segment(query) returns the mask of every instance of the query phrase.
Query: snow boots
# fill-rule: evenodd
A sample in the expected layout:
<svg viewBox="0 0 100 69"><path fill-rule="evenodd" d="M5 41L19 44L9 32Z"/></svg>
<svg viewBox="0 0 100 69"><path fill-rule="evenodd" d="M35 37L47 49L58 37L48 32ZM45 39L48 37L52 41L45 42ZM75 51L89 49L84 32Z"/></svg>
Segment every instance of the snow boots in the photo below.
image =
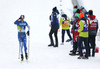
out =
<svg viewBox="0 0 100 69"><path fill-rule="evenodd" d="M21 54L21 63L22 63L24 59L23 54ZM28 61L28 55L29 54L25 53L26 60Z"/></svg>

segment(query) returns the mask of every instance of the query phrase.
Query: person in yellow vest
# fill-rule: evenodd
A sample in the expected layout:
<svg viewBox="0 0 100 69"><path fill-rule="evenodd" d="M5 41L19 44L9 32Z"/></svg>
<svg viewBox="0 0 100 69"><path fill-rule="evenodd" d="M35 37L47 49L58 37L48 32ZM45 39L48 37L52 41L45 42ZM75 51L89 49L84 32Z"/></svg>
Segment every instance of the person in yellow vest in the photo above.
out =
<svg viewBox="0 0 100 69"><path fill-rule="evenodd" d="M59 28L62 24L62 41L61 45L64 45L64 39L65 31L66 31L70 39L67 40L67 42L71 41L72 40L72 36L71 38L69 27L70 29L70 18L68 18L66 14L61 14L60 22L59 23Z"/></svg>
<svg viewBox="0 0 100 69"><path fill-rule="evenodd" d="M87 20L84 16L84 13L81 13L79 14L80 20L79 24L80 26L78 30L79 34L79 38L78 42L80 57L79 55L78 59L82 59L80 58L84 59L88 59L89 50L88 45L88 27ZM84 40L84 44L85 46L86 52L85 56L83 56L82 47L81 45Z"/></svg>

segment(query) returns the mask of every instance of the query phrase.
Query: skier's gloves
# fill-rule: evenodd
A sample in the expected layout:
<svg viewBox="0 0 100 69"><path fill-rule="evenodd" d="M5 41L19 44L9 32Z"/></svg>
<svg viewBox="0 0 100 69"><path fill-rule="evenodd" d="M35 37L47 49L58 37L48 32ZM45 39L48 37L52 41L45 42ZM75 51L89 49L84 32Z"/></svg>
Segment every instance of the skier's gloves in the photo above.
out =
<svg viewBox="0 0 100 69"><path fill-rule="evenodd" d="M21 18L22 17L18 18L21 19Z"/></svg>
<svg viewBox="0 0 100 69"><path fill-rule="evenodd" d="M29 31L27 31L27 35L29 36Z"/></svg>

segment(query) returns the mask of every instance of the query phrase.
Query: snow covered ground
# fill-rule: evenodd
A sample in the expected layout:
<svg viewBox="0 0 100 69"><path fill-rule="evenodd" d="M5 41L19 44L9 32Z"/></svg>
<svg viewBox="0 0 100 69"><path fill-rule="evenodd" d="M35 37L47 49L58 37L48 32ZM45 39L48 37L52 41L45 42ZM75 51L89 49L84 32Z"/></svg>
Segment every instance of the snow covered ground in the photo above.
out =
<svg viewBox="0 0 100 69"><path fill-rule="evenodd" d="M50 30L49 23L50 25L49 16L50 15L54 6L58 6L59 11L61 7L59 6L60 2L60 0L1 0L0 3L0 69L100 69L100 53L96 54L96 57L91 57L87 60L78 60L77 57L79 56L70 56L68 55L70 50L72 49L72 45L69 43L65 43L65 45L61 46L60 44L58 48L49 47L47 46L49 43L49 37L48 35ZM30 43L30 51L29 62L24 61L22 64L20 61L20 59L18 59L18 53L19 47L17 35L17 28L15 24L14 26L14 21L19 18L19 17L22 13L23 14L25 15L25 19L29 24L31 28ZM100 8L99 3L100 1L98 0L84 0L83 3L87 10L92 9L94 10L94 13L100 21L99 11L98 9ZM72 11L73 7L71 3L71 0L62 0L63 5L62 7L65 13L67 13L70 18L72 15ZM58 32L59 41L59 45L61 42L61 32ZM99 45L100 45L99 41L97 41L97 46L100 47ZM66 39L68 39L67 35L66 34Z"/></svg>

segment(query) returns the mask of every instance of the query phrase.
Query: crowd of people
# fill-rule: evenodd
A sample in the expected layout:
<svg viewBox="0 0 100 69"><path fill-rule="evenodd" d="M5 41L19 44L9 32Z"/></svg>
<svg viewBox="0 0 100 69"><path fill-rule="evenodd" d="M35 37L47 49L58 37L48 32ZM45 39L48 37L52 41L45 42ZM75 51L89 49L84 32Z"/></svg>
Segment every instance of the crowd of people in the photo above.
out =
<svg viewBox="0 0 100 69"><path fill-rule="evenodd" d="M64 38L65 32L66 30L69 38L66 42L72 41L71 42L73 47L71 48L74 48L70 51L69 55L79 55L78 59L89 59L90 56L95 57L95 51L96 41L95 41L98 29L98 21L96 17L93 13L93 10L91 10L87 11L82 5L79 9L77 5L73 7L73 15L71 19L67 16L68 15L64 13L62 9L61 11L61 15L60 19L58 18L59 12L57 8L58 7L54 7L52 10L52 15L51 13L50 18L51 23L50 25L51 29L49 34L50 40L51 43L48 46L58 47L59 43L58 45L58 40L57 33L59 29L59 28L62 24L62 40L61 45L64 45ZM54 32L55 40L55 45L54 43L52 35ZM85 50L85 56L83 51L83 50ZM71 34L70 31L70 26L71 28ZM71 35L72 33L72 37ZM92 52L91 50L92 48Z"/></svg>

